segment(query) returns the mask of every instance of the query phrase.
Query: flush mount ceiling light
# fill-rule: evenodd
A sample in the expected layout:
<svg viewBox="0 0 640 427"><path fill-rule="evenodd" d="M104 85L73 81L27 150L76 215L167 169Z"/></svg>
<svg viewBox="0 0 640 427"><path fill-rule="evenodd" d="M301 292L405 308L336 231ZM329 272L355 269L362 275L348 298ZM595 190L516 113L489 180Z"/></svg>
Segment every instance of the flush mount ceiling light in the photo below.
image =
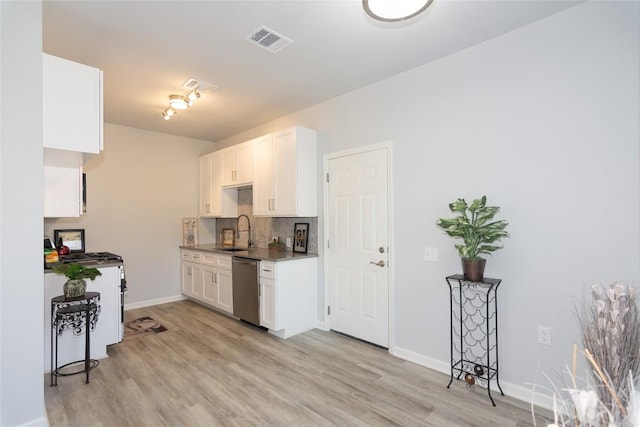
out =
<svg viewBox="0 0 640 427"><path fill-rule="evenodd" d="M386 22L392 22L406 20L414 17L425 11L431 4L434 0L363 0L363 8L368 15L374 19Z"/></svg>

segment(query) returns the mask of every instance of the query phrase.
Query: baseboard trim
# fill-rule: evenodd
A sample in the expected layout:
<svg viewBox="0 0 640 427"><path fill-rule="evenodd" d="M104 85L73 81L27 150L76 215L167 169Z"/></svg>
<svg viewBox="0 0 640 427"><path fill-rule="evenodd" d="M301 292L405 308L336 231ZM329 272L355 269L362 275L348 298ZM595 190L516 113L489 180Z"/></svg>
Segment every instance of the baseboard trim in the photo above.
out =
<svg viewBox="0 0 640 427"><path fill-rule="evenodd" d="M315 328L321 330L325 331L329 331L329 329L324 322L320 321L317 321L316 324Z"/></svg>
<svg viewBox="0 0 640 427"><path fill-rule="evenodd" d="M155 299L138 302L132 303L125 303L125 311L146 307L156 305L162 304L179 301L187 299L184 295L177 295L175 296Z"/></svg>
<svg viewBox="0 0 640 427"><path fill-rule="evenodd" d="M552 397L548 395L527 387L501 380L500 384L504 394L524 402L529 405L532 404L548 410L552 410ZM450 376L451 372L449 363L428 357L410 350L395 346L390 351L391 354L397 357L445 374Z"/></svg>

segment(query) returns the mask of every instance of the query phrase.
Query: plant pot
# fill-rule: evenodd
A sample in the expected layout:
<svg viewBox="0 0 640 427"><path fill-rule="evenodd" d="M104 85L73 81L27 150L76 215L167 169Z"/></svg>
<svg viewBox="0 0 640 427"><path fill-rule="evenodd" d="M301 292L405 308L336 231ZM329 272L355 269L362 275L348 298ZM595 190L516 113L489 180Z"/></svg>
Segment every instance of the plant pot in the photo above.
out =
<svg viewBox="0 0 640 427"><path fill-rule="evenodd" d="M84 295L86 290L86 281L83 279L70 279L63 285L63 291L66 298L70 298L79 297Z"/></svg>
<svg viewBox="0 0 640 427"><path fill-rule="evenodd" d="M464 279L471 281L478 282L483 280L483 276L486 263L486 259L466 259L462 258L462 263Z"/></svg>

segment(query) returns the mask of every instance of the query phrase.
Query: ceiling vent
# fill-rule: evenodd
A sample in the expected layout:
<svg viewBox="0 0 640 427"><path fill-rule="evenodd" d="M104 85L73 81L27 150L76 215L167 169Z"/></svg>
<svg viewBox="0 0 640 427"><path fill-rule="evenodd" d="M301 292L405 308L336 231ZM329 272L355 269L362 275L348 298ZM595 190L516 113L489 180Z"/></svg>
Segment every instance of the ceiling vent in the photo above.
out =
<svg viewBox="0 0 640 427"><path fill-rule="evenodd" d="M271 52L276 53L294 41L264 26L261 26L246 38L246 40Z"/></svg>

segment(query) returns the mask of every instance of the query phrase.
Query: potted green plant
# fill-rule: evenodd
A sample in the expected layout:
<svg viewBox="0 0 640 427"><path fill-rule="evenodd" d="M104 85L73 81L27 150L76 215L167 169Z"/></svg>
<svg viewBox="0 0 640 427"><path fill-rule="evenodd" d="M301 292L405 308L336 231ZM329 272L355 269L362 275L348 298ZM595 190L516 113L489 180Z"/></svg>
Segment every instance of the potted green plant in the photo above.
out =
<svg viewBox="0 0 640 427"><path fill-rule="evenodd" d="M277 240L276 238L268 244L268 250L271 251L280 252L284 252L285 250L285 244L278 236Z"/></svg>
<svg viewBox="0 0 640 427"><path fill-rule="evenodd" d="M486 260L480 256L484 254L489 254L503 247L494 244L510 234L505 230L508 224L505 220L491 221L499 210L499 206L486 206L486 195L481 198L475 199L469 206L463 198L449 204L449 209L458 216L451 218L441 218L435 223L451 236L463 239L463 244L455 245L462 260L464 276L466 280L481 281L483 277Z"/></svg>
<svg viewBox="0 0 640 427"><path fill-rule="evenodd" d="M84 279L88 278L93 281L96 277L101 275L101 273L98 269L90 267L88 268L83 265L76 263L71 263L67 264L62 264L53 267L53 271L58 274L64 275L68 278L63 287L63 291L66 298L72 298L82 296L84 295L86 288L86 282Z"/></svg>

